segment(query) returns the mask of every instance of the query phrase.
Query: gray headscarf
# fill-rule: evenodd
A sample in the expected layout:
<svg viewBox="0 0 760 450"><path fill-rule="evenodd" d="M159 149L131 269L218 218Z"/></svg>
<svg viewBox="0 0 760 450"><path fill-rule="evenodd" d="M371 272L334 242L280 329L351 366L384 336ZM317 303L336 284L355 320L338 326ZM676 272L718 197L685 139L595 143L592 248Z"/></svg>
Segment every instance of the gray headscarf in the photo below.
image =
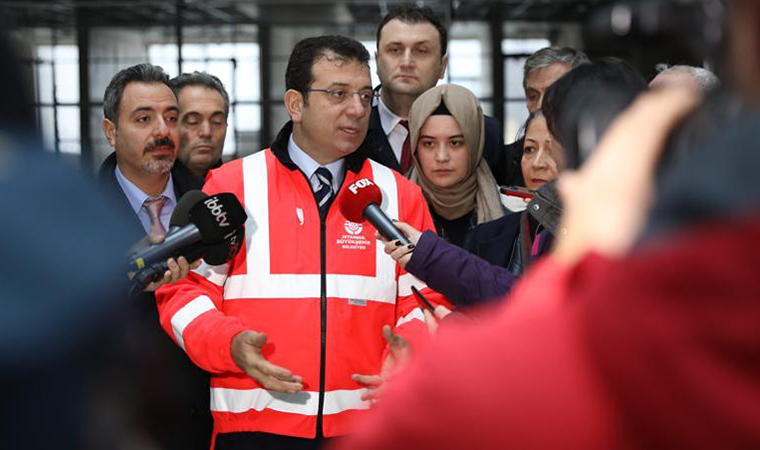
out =
<svg viewBox="0 0 760 450"><path fill-rule="evenodd" d="M473 210L477 211L477 224L502 217L504 213L499 197L497 184L487 164L483 162L482 156L485 138L483 112L479 102L472 92L462 86L451 84L443 84L428 90L416 99L410 110L410 142L412 150L414 166L409 176L410 180L420 185L427 199L438 215L449 220L459 218ZM463 180L452 187L442 188L436 186L426 178L420 167L417 148L421 128L442 102L459 125L469 148L469 156L467 172Z"/></svg>

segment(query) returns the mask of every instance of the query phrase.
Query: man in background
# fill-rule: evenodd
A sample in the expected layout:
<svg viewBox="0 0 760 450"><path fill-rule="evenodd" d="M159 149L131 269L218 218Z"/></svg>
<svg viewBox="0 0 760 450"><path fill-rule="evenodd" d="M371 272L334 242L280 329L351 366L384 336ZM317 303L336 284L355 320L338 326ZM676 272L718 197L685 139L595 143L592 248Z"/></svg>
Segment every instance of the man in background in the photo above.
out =
<svg viewBox="0 0 760 450"><path fill-rule="evenodd" d="M659 73L650 81L649 86L654 89L679 86L684 86L707 93L719 87L720 81L718 77L710 71L704 68L685 65L679 65L669 66L666 64L658 64L657 69Z"/></svg>
<svg viewBox="0 0 760 450"><path fill-rule="evenodd" d="M448 64L447 43L447 29L430 8L406 4L398 7L384 17L377 29L377 73L380 80L380 96L371 113L368 137L370 158L406 175L412 164L412 151L409 140L408 119L411 106L418 96L436 85L438 80L443 78ZM503 155L503 132L496 118L485 116L485 140L483 156L493 172L500 167L499 163Z"/></svg>
<svg viewBox="0 0 760 450"><path fill-rule="evenodd" d="M179 146L178 161L196 176L204 178L209 169L221 166L223 149L227 130L227 122L229 115L229 96L224 86L216 76L203 72L197 72L190 73L184 73L172 79L171 84L177 97L179 106Z"/></svg>
<svg viewBox="0 0 760 450"><path fill-rule="evenodd" d="M527 110L532 113L540 109L545 92L553 83L569 71L581 64L589 62L588 57L581 51L567 47L550 46L536 51L527 58L524 65L523 85L525 93ZM525 184L522 174L520 162L522 156L524 140L522 138L505 146L505 159L502 170L498 171L501 176L496 178L498 185L513 185L524 186Z"/></svg>

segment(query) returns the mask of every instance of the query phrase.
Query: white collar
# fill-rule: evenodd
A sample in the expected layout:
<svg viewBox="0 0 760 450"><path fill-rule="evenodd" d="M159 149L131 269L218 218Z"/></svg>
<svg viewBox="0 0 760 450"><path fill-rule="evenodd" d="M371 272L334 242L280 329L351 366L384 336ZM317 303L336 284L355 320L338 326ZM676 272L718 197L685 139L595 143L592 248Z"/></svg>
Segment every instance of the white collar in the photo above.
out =
<svg viewBox="0 0 760 450"><path fill-rule="evenodd" d="M321 165L296 144L291 133L288 143L288 153L291 159L307 177L311 181L314 172L320 167L324 167L328 169L333 176L333 191L336 192L340 186L343 177L345 162L343 158L337 160L325 165Z"/></svg>
<svg viewBox="0 0 760 450"><path fill-rule="evenodd" d="M381 125L387 137L391 133L403 118L398 116L389 109L382 100L382 97L378 97L378 109Z"/></svg>

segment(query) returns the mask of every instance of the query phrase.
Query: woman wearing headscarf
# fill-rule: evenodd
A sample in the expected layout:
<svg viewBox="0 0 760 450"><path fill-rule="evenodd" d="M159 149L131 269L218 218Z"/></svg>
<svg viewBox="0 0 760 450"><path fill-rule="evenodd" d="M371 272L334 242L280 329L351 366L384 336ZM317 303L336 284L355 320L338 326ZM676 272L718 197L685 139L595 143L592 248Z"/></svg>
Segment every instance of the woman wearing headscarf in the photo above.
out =
<svg viewBox="0 0 760 450"><path fill-rule="evenodd" d="M409 176L411 180L421 186L424 195L429 204L438 235L453 244L463 247L471 230L478 224L498 219L504 215L495 179L482 158L484 142L484 122L482 109L476 96L464 87L451 84L444 84L428 90L414 102L410 111L410 141L413 152L413 168Z"/></svg>
<svg viewBox="0 0 760 450"><path fill-rule="evenodd" d="M512 213L492 222L479 225L471 231L466 247L474 253L453 246L429 232L422 233L402 223L396 224L410 239L413 245L401 246L395 242L387 243L385 250L412 274L459 306L472 306L488 300L500 298L510 291L516 280L530 264L543 254L550 247L552 227L540 228L554 220L543 220L551 217L542 214L542 222L538 223L525 213ZM560 204L552 205L550 191L552 181L570 159L574 168L595 145L589 143L587 149L579 149L580 135L555 136L551 130L577 130L581 119L595 127L595 136L602 136L612 118L627 106L646 86L645 81L629 67L617 61L604 61L582 66L571 71L552 85L544 98L541 111L531 115L525 126L526 136L521 166L528 188L534 191L530 207L545 212L549 210L559 215ZM566 145L574 150L567 156ZM565 107L572 107L578 110L574 113ZM578 94L579 101L569 100ZM614 94L617 100L613 103L610 99ZM576 123L572 127L564 122Z"/></svg>

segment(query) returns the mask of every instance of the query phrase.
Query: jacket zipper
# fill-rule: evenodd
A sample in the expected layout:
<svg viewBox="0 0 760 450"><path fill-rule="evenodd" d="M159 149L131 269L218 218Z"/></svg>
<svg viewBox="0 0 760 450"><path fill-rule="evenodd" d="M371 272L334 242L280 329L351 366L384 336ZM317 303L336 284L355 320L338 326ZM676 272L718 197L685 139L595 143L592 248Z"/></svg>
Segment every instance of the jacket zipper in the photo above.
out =
<svg viewBox="0 0 760 450"><path fill-rule="evenodd" d="M323 412L325 392L326 347L327 298L326 293L326 223L328 211L323 218L320 213L320 263L321 267L320 276L321 281L320 286L320 331L321 335L320 344L320 379L319 396L317 420L317 439L323 437Z"/></svg>

